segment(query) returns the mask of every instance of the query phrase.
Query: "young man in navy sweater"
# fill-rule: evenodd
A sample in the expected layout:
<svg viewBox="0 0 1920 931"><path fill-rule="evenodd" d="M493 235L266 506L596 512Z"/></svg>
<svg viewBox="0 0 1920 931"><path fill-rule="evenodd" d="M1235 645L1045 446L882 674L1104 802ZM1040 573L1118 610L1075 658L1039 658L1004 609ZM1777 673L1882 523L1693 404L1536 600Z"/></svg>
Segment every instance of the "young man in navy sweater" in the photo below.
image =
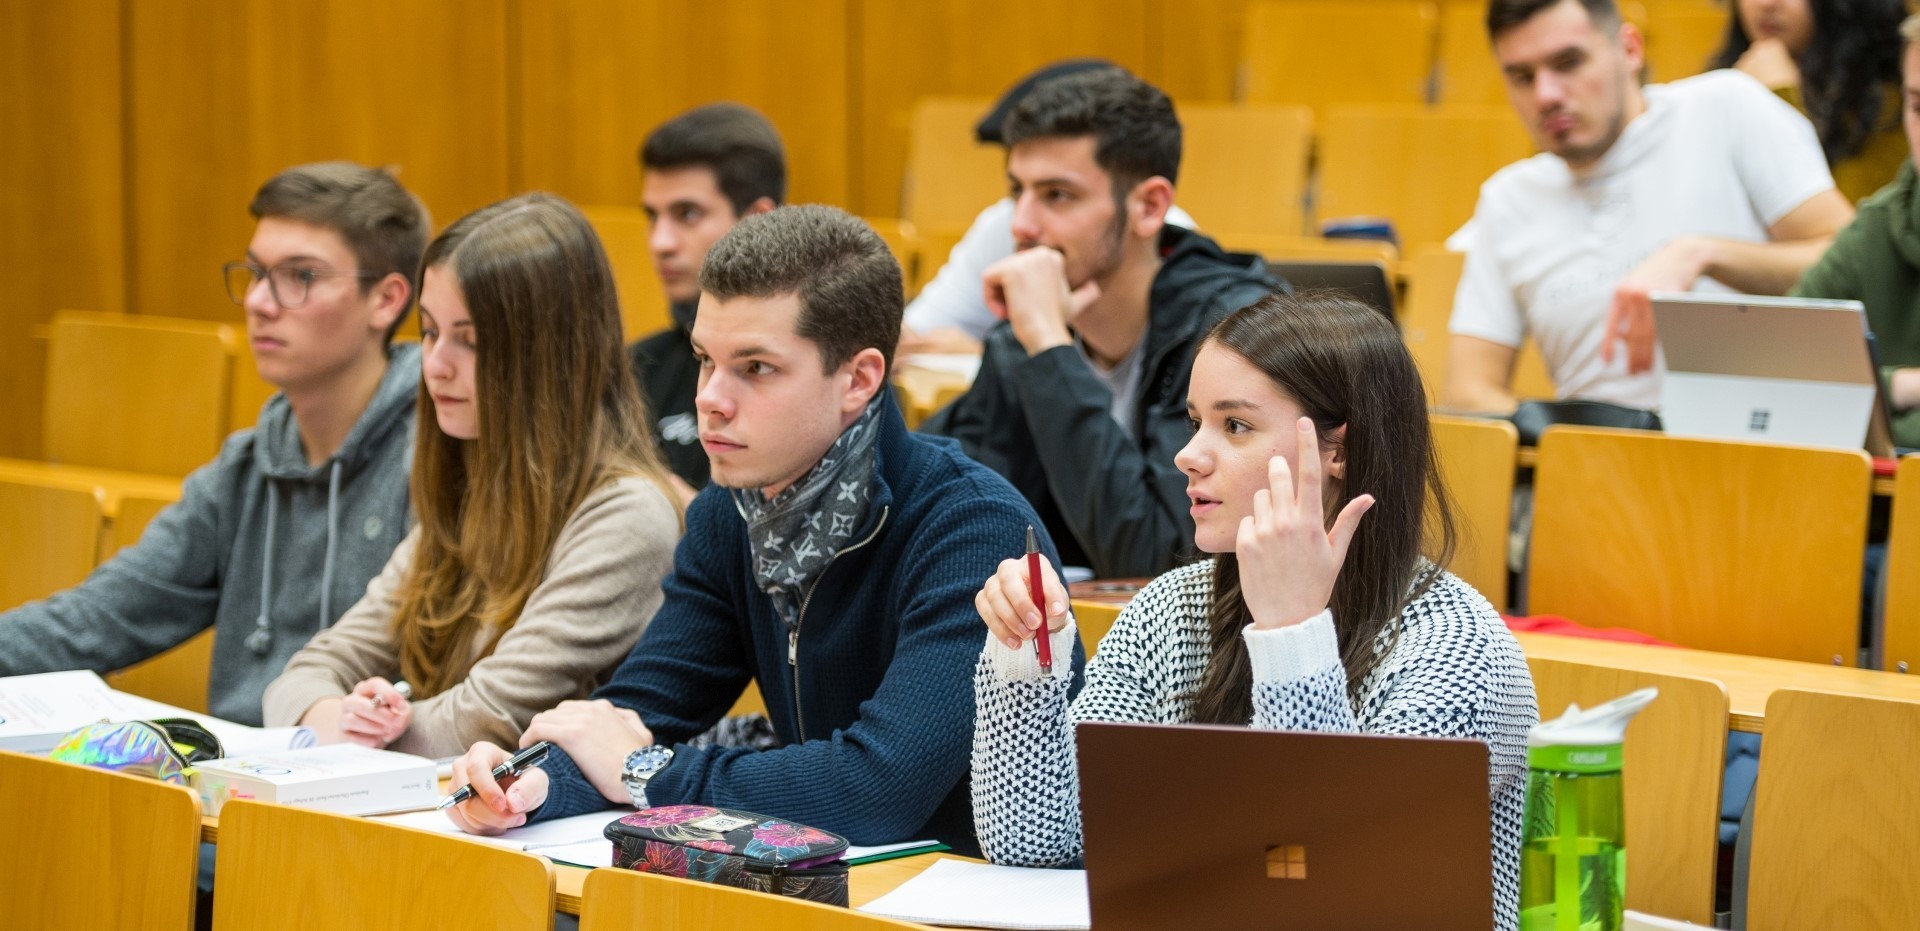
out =
<svg viewBox="0 0 1920 931"><path fill-rule="evenodd" d="M880 238L859 220L832 207L787 207L743 220L711 249L701 271L702 295L691 338L700 366L697 412L714 483L692 502L661 607L630 656L592 700L568 702L534 718L520 743L549 740L561 751L502 790L487 774L509 751L481 742L453 765L454 784L473 783L479 796L450 810L460 827L478 834L619 805L710 804L789 819L842 834L858 845L934 837L960 850L975 850L967 778L973 727L972 671L980 649L975 593L1003 558L1023 552L1026 527L1041 525L1028 503L1000 475L966 458L954 442L908 433L886 382L903 309L900 268ZM776 749L698 748L684 744L725 715L750 680L758 681L780 744ZM1059 562L1043 532L1044 552Z"/></svg>

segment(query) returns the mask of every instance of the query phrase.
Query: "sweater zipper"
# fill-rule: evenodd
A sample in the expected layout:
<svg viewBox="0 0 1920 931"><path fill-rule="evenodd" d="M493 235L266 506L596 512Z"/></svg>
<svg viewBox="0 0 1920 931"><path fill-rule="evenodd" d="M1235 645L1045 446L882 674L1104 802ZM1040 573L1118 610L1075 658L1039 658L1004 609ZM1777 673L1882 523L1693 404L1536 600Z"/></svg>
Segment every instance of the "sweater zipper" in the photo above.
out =
<svg viewBox="0 0 1920 931"><path fill-rule="evenodd" d="M835 552L807 590L793 624L789 631L789 646L788 657L792 682L798 738L801 743L806 740L799 678L797 664L797 649L800 627L815 590L831 566L840 556L863 547L872 541L884 526L890 511L890 506L883 506L882 513L873 530L858 543Z"/></svg>

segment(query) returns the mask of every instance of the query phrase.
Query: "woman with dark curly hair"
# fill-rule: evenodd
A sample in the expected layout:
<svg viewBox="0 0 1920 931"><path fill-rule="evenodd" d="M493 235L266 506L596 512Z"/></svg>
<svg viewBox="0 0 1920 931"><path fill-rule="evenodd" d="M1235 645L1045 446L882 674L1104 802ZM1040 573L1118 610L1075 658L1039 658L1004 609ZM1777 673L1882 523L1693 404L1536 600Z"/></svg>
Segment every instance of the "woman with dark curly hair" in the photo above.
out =
<svg viewBox="0 0 1920 931"><path fill-rule="evenodd" d="M1852 201L1857 201L1891 181L1909 152L1899 116L1901 39L1897 30L1906 13L1904 0L1736 0L1723 44L1710 63L1711 68L1735 68L1755 77L1808 116L1816 130L1838 187Z"/></svg>

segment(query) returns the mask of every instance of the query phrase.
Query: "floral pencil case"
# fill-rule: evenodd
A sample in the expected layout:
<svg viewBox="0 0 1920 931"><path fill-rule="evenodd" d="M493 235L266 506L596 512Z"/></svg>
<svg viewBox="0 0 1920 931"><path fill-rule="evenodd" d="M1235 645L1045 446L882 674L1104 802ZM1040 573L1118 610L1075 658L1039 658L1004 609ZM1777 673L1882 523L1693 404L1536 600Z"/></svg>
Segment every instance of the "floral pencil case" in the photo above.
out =
<svg viewBox="0 0 1920 931"><path fill-rule="evenodd" d="M826 831L752 813L697 805L670 805L638 811L608 825L603 833L614 845L614 866L794 897L844 907L848 905L848 866L841 858L849 842Z"/></svg>

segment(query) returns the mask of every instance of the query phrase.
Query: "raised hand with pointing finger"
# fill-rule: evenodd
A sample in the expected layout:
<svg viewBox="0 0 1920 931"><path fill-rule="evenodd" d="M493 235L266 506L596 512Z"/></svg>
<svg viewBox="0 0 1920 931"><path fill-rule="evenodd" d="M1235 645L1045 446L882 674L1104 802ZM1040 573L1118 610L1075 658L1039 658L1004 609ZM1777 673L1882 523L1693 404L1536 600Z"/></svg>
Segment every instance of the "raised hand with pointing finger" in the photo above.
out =
<svg viewBox="0 0 1920 931"><path fill-rule="evenodd" d="M1325 520L1321 461L1316 431L1310 418L1302 417L1297 422L1299 476L1297 486L1286 458L1275 454L1269 462L1269 487L1254 493L1253 513L1241 519L1235 543L1243 599L1256 628L1269 629L1301 623L1326 609L1338 574L1359 521L1374 502L1372 495L1358 495L1347 503L1329 529Z"/></svg>

